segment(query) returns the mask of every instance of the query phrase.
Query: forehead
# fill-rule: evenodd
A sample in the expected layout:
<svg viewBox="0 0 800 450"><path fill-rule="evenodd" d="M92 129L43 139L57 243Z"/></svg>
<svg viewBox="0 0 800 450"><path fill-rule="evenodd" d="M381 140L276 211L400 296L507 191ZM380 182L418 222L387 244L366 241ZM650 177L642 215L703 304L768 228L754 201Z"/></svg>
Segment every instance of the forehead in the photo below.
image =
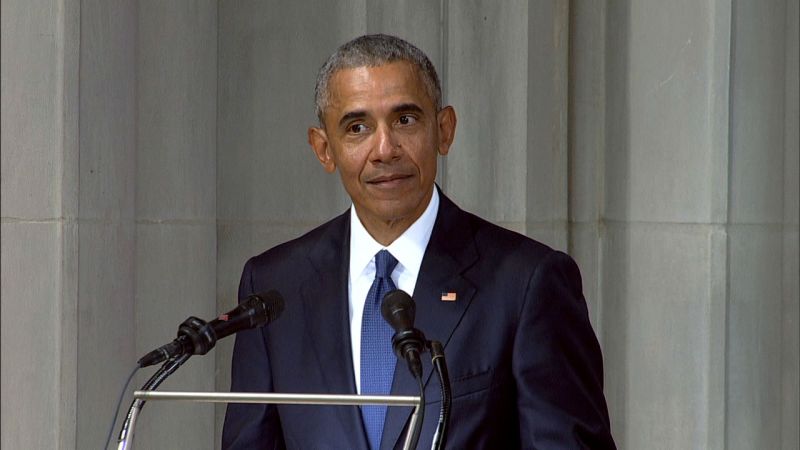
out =
<svg viewBox="0 0 800 450"><path fill-rule="evenodd" d="M398 102L403 103L414 103L423 108L433 108L433 102L430 98L417 68L409 62L403 61L398 61L374 67L365 66L339 70L332 75L329 84L329 98L326 116L330 113L338 115L353 109L378 110L382 107L390 107Z"/></svg>

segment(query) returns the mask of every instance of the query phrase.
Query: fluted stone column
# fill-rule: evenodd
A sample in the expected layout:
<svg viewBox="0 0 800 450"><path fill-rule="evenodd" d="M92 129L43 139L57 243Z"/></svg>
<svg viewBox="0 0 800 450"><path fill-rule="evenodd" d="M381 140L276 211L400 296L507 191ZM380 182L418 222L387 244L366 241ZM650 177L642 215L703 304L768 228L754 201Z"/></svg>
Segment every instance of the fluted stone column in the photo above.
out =
<svg viewBox="0 0 800 450"><path fill-rule="evenodd" d="M217 315L216 292L217 240L216 236L217 96L217 2L210 0L155 1L138 1L137 66L136 242L136 354L140 355L173 339L179 324L191 315L208 321ZM177 402L149 402L138 426L137 446L144 448L214 448L214 405ZM196 391L214 391L216 374L214 354L192 357L161 389ZM220 307L220 311L230 310L235 305L231 302ZM145 380L144 375L136 382L139 387ZM148 369L145 375L149 377L154 369Z"/></svg>
<svg viewBox="0 0 800 450"><path fill-rule="evenodd" d="M599 309L595 321L605 350L607 395L614 429L620 448L796 448L798 440L797 337L798 304L797 272L797 48L797 2L650 2L573 3L571 27L570 152L571 249L593 279L586 292L596 291Z"/></svg>

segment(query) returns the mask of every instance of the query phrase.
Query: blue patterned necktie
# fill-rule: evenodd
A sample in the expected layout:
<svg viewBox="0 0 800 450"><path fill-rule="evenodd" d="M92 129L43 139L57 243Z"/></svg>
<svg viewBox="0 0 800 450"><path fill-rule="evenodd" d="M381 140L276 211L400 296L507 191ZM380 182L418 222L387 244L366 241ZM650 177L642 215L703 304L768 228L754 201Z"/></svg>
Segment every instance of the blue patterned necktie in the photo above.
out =
<svg viewBox="0 0 800 450"><path fill-rule="evenodd" d="M382 318L380 306L384 295L390 291L396 288L390 276L398 262L387 250L382 250L375 255L376 274L367 296L362 317L360 367L361 395L386 395L390 393L396 360L392 350L391 340L393 331L389 324ZM384 404L373 406L362 406L361 411L371 449L379 449L387 408Z"/></svg>

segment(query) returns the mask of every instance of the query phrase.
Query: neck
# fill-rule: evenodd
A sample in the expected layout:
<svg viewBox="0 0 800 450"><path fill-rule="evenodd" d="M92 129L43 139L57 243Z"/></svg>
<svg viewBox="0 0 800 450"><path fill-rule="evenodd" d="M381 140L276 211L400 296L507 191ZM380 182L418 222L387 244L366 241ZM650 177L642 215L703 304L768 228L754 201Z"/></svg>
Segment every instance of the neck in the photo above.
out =
<svg viewBox="0 0 800 450"><path fill-rule="evenodd" d="M402 219L391 221L382 221L370 224L362 221L362 223L369 234L379 243L385 247L387 247L406 231L416 219L416 218L410 221Z"/></svg>

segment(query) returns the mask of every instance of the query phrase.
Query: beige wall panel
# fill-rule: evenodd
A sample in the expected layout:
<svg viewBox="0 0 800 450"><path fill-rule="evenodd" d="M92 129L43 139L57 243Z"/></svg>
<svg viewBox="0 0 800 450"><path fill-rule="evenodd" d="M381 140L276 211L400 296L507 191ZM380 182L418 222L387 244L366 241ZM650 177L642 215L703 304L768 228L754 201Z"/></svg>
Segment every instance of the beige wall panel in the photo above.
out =
<svg viewBox="0 0 800 450"><path fill-rule="evenodd" d="M326 175L307 143L307 127L316 123L314 112L313 91L317 70L338 44L365 31L365 18L362 6L356 2L343 4L318 2L313 14L309 14L309 5L279 2L222 2L220 6L219 74L218 209L220 219L265 220L281 223L300 221L322 222L349 204L337 175Z"/></svg>
<svg viewBox="0 0 800 450"><path fill-rule="evenodd" d="M704 226L632 225L609 223L603 250L602 286L603 292L602 328L606 375L606 390L612 421L612 428L620 448L628 449L651 448L707 448L709 416L721 413L709 401L709 373L712 324L708 282L712 269L713 228Z"/></svg>
<svg viewBox="0 0 800 450"><path fill-rule="evenodd" d="M137 98L138 108L136 211L137 219L160 220L216 219L216 123L217 45L216 1L139 1Z"/></svg>
<svg viewBox="0 0 800 450"><path fill-rule="evenodd" d="M796 0L787 0L785 53L786 57L785 97L784 156L784 191L783 276L783 334L782 341L783 351L782 386L782 450L800 449L800 376L800 306L800 253L798 240L798 218L800 214L800 131L797 125L800 121L800 53L799 25L800 19L800 1Z"/></svg>
<svg viewBox="0 0 800 450"><path fill-rule="evenodd" d="M60 84L63 68L58 63L61 56L59 52L59 22L63 20L55 2L44 0L32 2L11 0L2 2L2 156L0 183L2 187L2 217L46 219L59 216L60 196L59 187L61 176L60 96L62 92Z"/></svg>
<svg viewBox="0 0 800 450"><path fill-rule="evenodd" d="M785 54L786 61L784 110L785 115L784 126L784 146L785 150L783 167L784 171L784 223L795 225L794 231L800 220L800 129L797 125L800 121L800 76L800 33L798 29L800 1L796 0L788 0L786 13Z"/></svg>
<svg viewBox="0 0 800 450"><path fill-rule="evenodd" d="M533 233L545 224L554 231L544 242L563 251L567 249L568 176L568 82L569 2L564 0L552 0L528 3L527 113L526 172L524 177L526 184L526 229L529 236L541 239L542 235Z"/></svg>
<svg viewBox="0 0 800 450"><path fill-rule="evenodd" d="M610 3L607 16L608 37L607 46L606 96L609 106L606 112L607 149L605 155L605 213L609 219L656 222L702 223L711 220L717 184L721 182L713 168L716 164L714 148L717 122L714 98L727 91L727 74L719 73L714 64L719 50L715 40L728 37L715 35L714 20L716 11L714 4L689 0L671 2L649 1Z"/></svg>
<svg viewBox="0 0 800 450"><path fill-rule="evenodd" d="M567 224L565 220L553 220L542 222L526 222L524 229L516 229L513 224L506 224L498 223L500 225L526 235L534 239L544 243L558 250L568 252L568 235Z"/></svg>
<svg viewBox="0 0 800 450"><path fill-rule="evenodd" d="M569 218L571 222L596 222L601 213L600 208L603 202L603 153L605 141L605 39L605 2L574 2L570 5L569 76L569 154L568 158L569 170Z"/></svg>
<svg viewBox="0 0 800 450"><path fill-rule="evenodd" d="M786 12L785 2L757 2L735 1L733 48L731 76L731 165L730 220L735 223L780 223L783 218L783 169L785 149L783 145L784 135L784 110L786 91L785 49L786 29L784 19Z"/></svg>
<svg viewBox="0 0 800 450"><path fill-rule="evenodd" d="M80 248L79 252L78 361L77 448L101 448L105 440L115 405L124 381L133 369L138 358L135 353L135 338L136 330L134 308L135 229L131 223L111 223L81 222L79 230Z"/></svg>
<svg viewBox="0 0 800 450"><path fill-rule="evenodd" d="M526 145L528 113L526 101L528 90L528 4L523 2L475 1L448 2L446 49L447 97L459 116L459 125L455 142L447 159L444 189L461 207L492 221L524 225L526 214Z"/></svg>
<svg viewBox="0 0 800 450"><path fill-rule="evenodd" d="M80 137L79 176L78 319L77 448L98 448L103 445L114 406L123 383L136 361L134 350L135 228L133 222L135 212L136 98L136 52L137 4L133 1L111 4L101 1L85 1L81 3L79 111Z"/></svg>
<svg viewBox="0 0 800 450"><path fill-rule="evenodd" d="M77 26L79 22L77 2L23 1L2 1L2 44L0 68L2 72L1 168L2 274L0 301L2 305L2 376L2 418L0 448L68 448L75 443L76 375L77 234L74 219L78 192L74 187L77 176Z"/></svg>
<svg viewBox="0 0 800 450"><path fill-rule="evenodd" d="M600 245L604 226L601 222L601 211L603 188L603 156L605 133L604 115L605 111L605 2L572 2L569 9L569 36L568 160L569 252L578 263L583 277L583 288L589 309L591 320L602 347L604 347L602 290L600 283L602 256Z"/></svg>
<svg viewBox="0 0 800 450"><path fill-rule="evenodd" d="M595 224L574 224L570 230L570 238L573 248L570 253L577 263L581 271L583 286L583 292L588 306L590 319L602 347L604 335L602 328L604 322L602 314L604 310L602 302L602 294L599 262L602 256L600 244L602 238L600 228ZM607 369L606 374L610 374Z"/></svg>
<svg viewBox="0 0 800 450"><path fill-rule="evenodd" d="M136 263L137 268L136 321L137 339L136 358L174 339L180 324L191 315L207 321L217 316L215 299L216 279L216 227L213 223L184 225L162 224L137 224L137 240ZM137 428L136 445L142 448L213 448L215 438L212 424L214 420L214 406L189 404L182 402L148 402ZM161 386L162 390L203 391L214 391L215 369L215 357L213 349L209 354L194 356ZM155 372L155 368L146 368L138 378L137 387Z"/></svg>
<svg viewBox="0 0 800 450"><path fill-rule="evenodd" d="M421 49L428 57L436 68L440 79L444 76L443 72L444 67L442 41L442 2L425 0L394 0L367 1L366 33L380 33L394 35L407 40ZM440 80L445 84L446 80Z"/></svg>
<svg viewBox="0 0 800 450"><path fill-rule="evenodd" d="M781 428L781 395L782 283L782 258L776 256L781 254L783 239L779 226L731 226L729 238L730 253L729 274L730 291L728 320L727 381L728 401L727 440L730 449L780 448Z"/></svg>
<svg viewBox="0 0 800 450"><path fill-rule="evenodd" d="M782 381L781 402L781 417L782 421L781 435L782 449L786 450L800 448L800 381L800 353L798 349L800 345L800 286L800 254L798 254L798 233L795 227L795 232L783 232L783 239L784 256L783 261L783 298L782 321L783 328L782 339L782 362L781 377Z"/></svg>
<svg viewBox="0 0 800 450"><path fill-rule="evenodd" d="M112 5L100 0L88 0L83 2L81 9L80 109L80 217L102 220L132 219L134 214L135 183L136 113L136 53L137 3L131 0Z"/></svg>
<svg viewBox="0 0 800 450"><path fill-rule="evenodd" d="M58 424L60 414L71 412L58 409L61 390L71 388L60 384L61 373L60 332L61 310L60 306L61 268L60 250L61 227L59 223L4 223L1 230L2 260L0 266L2 273L2 306L0 331L3 345L2 352L2 438L0 444L3 448L57 448L60 438L58 429L46 424Z"/></svg>

